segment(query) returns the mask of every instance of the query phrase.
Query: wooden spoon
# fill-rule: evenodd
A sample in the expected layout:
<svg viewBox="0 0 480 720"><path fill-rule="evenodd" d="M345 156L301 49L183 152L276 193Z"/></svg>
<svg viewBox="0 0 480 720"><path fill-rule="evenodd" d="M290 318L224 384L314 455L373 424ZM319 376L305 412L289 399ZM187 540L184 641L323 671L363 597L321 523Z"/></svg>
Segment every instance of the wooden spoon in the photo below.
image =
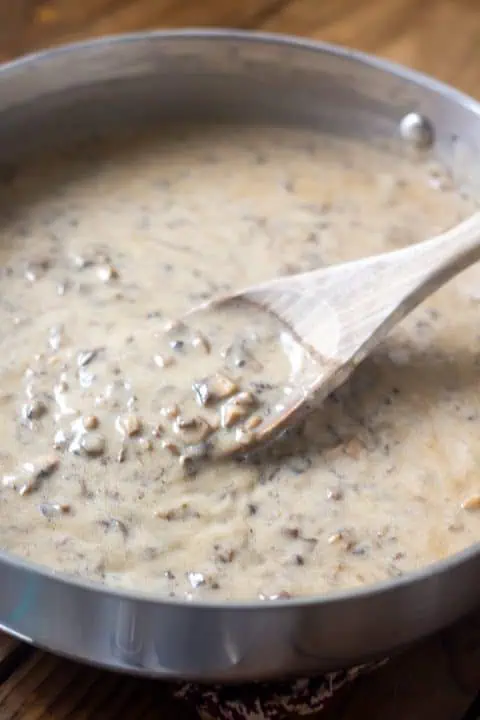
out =
<svg viewBox="0 0 480 720"><path fill-rule="evenodd" d="M406 248L359 260L273 280L206 303L202 309L236 301L247 301L277 316L318 360L314 376L298 377L298 384L281 409L268 415L256 429L251 444L271 440L297 417L298 413L320 402L347 379L352 372L391 330L398 323L427 297L464 269L480 259L480 211L447 232L428 240Z"/></svg>

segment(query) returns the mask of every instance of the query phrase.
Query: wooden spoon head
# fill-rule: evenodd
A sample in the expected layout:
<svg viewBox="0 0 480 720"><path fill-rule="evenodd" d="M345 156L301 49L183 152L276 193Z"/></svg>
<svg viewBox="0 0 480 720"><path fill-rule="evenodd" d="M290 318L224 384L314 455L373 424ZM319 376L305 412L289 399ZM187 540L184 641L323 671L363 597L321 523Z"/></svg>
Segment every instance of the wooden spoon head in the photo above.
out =
<svg viewBox="0 0 480 720"><path fill-rule="evenodd" d="M304 358L290 378L285 377L285 388L269 409L268 413L264 415L262 422L236 446L229 447L224 455L239 453L242 454L273 441L288 427L299 420L322 401L339 384L348 376L343 363L334 357L328 357L319 353L315 346L307 341L313 337L313 329L308 338L299 337L297 333L287 321L289 309L298 304L298 295L286 297L275 292L271 298L266 298L261 290L256 290L251 293L216 298L190 311L185 317L191 320L196 313L221 309L223 313L229 304L238 309L239 305L246 304L256 313L274 318L279 330L279 334L283 332L294 338L295 347L302 349ZM335 348L334 336L330 333L322 336L330 340L329 346L332 352ZM281 316L278 308L284 308ZM324 319L329 317L324 312ZM280 301L278 305L273 301Z"/></svg>

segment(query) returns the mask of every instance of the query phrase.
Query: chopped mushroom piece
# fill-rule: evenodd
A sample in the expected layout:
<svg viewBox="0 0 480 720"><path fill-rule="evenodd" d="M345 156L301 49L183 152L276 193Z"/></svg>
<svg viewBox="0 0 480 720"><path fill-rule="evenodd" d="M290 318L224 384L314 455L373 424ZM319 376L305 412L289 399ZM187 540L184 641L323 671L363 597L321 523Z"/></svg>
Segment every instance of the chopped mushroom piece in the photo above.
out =
<svg viewBox="0 0 480 720"><path fill-rule="evenodd" d="M87 415L89 416L85 416L82 420L83 423L83 427L87 430L92 430L97 428L99 424L99 421L97 416L93 415Z"/></svg>
<svg viewBox="0 0 480 720"><path fill-rule="evenodd" d="M255 396L251 392L247 391L242 391L230 398L229 402L234 403L243 407L249 408L254 407L257 403Z"/></svg>
<svg viewBox="0 0 480 720"><path fill-rule="evenodd" d="M99 278L102 282L107 283L119 277L119 274L117 270L114 266L110 264L105 265L101 266L97 269L97 274Z"/></svg>
<svg viewBox="0 0 480 720"><path fill-rule="evenodd" d="M208 339L201 333L196 333L192 339L192 343L193 347L197 348L198 347L204 350L205 353L209 354L211 351L211 345Z"/></svg>
<svg viewBox="0 0 480 720"><path fill-rule="evenodd" d="M94 360L98 353L98 349L91 349L93 350L82 351L78 353L77 358L77 364L79 368L85 367L93 360Z"/></svg>
<svg viewBox="0 0 480 720"><path fill-rule="evenodd" d="M205 458L208 454L208 444L204 442L194 445L190 445L183 449L182 454L182 458L188 460L192 460Z"/></svg>
<svg viewBox="0 0 480 720"><path fill-rule="evenodd" d="M185 324L181 321L177 319L173 319L175 320L169 320L165 323L164 328L163 327L165 333L170 333L170 332L183 330L185 328Z"/></svg>
<svg viewBox="0 0 480 720"><path fill-rule="evenodd" d="M180 409L178 405L176 404L172 404L174 405L167 406L162 408L160 412L165 417L172 419L176 418L180 413Z"/></svg>
<svg viewBox="0 0 480 720"><path fill-rule="evenodd" d="M48 409L46 403L42 400L37 398L33 398L31 402L25 405L22 409L22 414L25 419L32 420L38 420L46 413Z"/></svg>
<svg viewBox="0 0 480 720"><path fill-rule="evenodd" d="M120 532L124 539L127 539L129 534L129 528L125 522L117 518L112 517L108 519L102 520L99 521L99 525L104 528L105 532L114 531Z"/></svg>
<svg viewBox="0 0 480 720"><path fill-rule="evenodd" d="M44 502L39 507L40 511L44 517L49 519L53 518L57 516L68 514L71 512L71 507L68 503L48 502Z"/></svg>
<svg viewBox="0 0 480 720"><path fill-rule="evenodd" d="M256 400L252 393L244 391L236 394L229 398L221 408L221 418L222 426L226 428L230 428L247 415L252 407L256 404Z"/></svg>
<svg viewBox="0 0 480 720"><path fill-rule="evenodd" d="M175 362L175 358L171 356L167 356L158 354L153 357L153 359L156 366L163 369L172 366Z"/></svg>
<svg viewBox="0 0 480 720"><path fill-rule="evenodd" d="M153 449L153 444L151 440L147 438L140 437L138 440L137 444L138 448L141 452L151 452Z"/></svg>
<svg viewBox="0 0 480 720"><path fill-rule="evenodd" d="M136 435L140 432L142 428L142 424L140 418L136 415L132 413L117 417L115 424L116 428L122 435L126 435L130 437Z"/></svg>
<svg viewBox="0 0 480 720"><path fill-rule="evenodd" d="M222 373L217 373L210 378L206 378L193 384L193 389L200 405L207 405L217 401L225 399L237 392L238 386L232 380Z"/></svg>
<svg viewBox="0 0 480 720"><path fill-rule="evenodd" d="M60 429L55 433L54 438L53 445L54 449L61 450L65 449L69 442L70 442L71 436L66 433L65 431Z"/></svg>
<svg viewBox="0 0 480 720"><path fill-rule="evenodd" d="M125 446L121 447L117 454L116 459L118 463L123 463L125 460L127 456L127 451Z"/></svg>
<svg viewBox="0 0 480 720"><path fill-rule="evenodd" d="M21 495L25 495L31 493L39 487L42 480L50 475L58 468L59 460L57 456L53 455L45 455L28 462L24 463L18 472L13 474L3 476L3 485L14 489Z"/></svg>
<svg viewBox="0 0 480 720"><path fill-rule="evenodd" d="M359 459L363 450L364 450L364 446L359 439L355 438L351 438L344 446L345 453L350 457L355 460Z"/></svg>
<svg viewBox="0 0 480 720"><path fill-rule="evenodd" d="M245 420L244 427L245 430L248 431L254 430L256 428L262 423L262 417L259 415L253 415L251 416Z"/></svg>
<svg viewBox="0 0 480 720"><path fill-rule="evenodd" d="M256 438L255 432L246 430L242 428L237 428L235 432L235 441L241 446L245 446L250 444L254 442Z"/></svg>
<svg viewBox="0 0 480 720"><path fill-rule="evenodd" d="M88 456L95 457L103 454L106 444L104 436L97 432L87 432L76 438L70 447L70 452L77 454L82 453Z"/></svg>
<svg viewBox="0 0 480 720"><path fill-rule="evenodd" d="M185 418L179 415L176 419L173 425L173 429L175 433L180 435L185 442L189 444L196 444L206 439L214 430L207 420L201 416L197 416L193 418Z"/></svg>
<svg viewBox="0 0 480 720"><path fill-rule="evenodd" d="M185 519L199 516L197 512L193 510L188 502L181 502L178 506L171 507L157 510L153 513L155 517L169 521L178 520L183 520Z"/></svg>
<svg viewBox="0 0 480 720"><path fill-rule="evenodd" d="M341 545L342 549L349 551L358 545L357 544L355 534L352 530L348 529L341 529L332 534L328 537L327 541L329 545Z"/></svg>
<svg viewBox="0 0 480 720"><path fill-rule="evenodd" d="M50 266L50 262L48 258L37 258L29 261L25 270L24 276L27 281L31 283L36 282L39 278L43 276Z"/></svg>
<svg viewBox="0 0 480 720"><path fill-rule="evenodd" d="M474 494L466 499L462 504L462 509L469 511L476 511L480 510L480 494Z"/></svg>
<svg viewBox="0 0 480 720"><path fill-rule="evenodd" d="M169 440L164 440L161 444L163 448L173 455L177 457L181 455L181 451L178 445L175 443Z"/></svg>
<svg viewBox="0 0 480 720"><path fill-rule="evenodd" d="M233 402L228 402L223 405L221 409L221 423L224 428L230 428L234 426L238 421L242 419L248 414L248 410L243 406L237 404Z"/></svg>

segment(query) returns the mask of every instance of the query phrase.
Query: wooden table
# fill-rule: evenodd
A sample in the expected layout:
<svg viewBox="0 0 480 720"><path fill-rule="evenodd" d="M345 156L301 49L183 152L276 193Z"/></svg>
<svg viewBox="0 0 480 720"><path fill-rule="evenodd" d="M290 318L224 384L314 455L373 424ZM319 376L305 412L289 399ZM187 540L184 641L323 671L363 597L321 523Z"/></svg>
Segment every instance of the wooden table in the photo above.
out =
<svg viewBox="0 0 480 720"><path fill-rule="evenodd" d="M29 51L90 36L158 27L191 26L227 26L307 35L377 53L437 76L474 95L480 96L480 0L77 0L0 0L0 61ZM340 694L331 709L321 715L323 720L477 720L480 716L480 610L476 615L433 639L421 644ZM0 720L115 720L186 719L195 716L173 702L170 688L162 683L121 678L56 658L0 635Z"/></svg>

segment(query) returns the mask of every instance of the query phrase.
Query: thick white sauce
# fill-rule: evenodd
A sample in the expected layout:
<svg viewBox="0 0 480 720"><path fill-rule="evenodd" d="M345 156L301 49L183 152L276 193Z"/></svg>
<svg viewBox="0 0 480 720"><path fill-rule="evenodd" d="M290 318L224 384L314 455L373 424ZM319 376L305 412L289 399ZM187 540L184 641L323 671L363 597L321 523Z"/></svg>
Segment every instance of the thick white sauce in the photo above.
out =
<svg viewBox="0 0 480 720"><path fill-rule="evenodd" d="M196 415L194 395L179 398L177 390L218 371L235 384L210 407L197 407L214 430L228 398L243 391L255 395L253 405L233 419L234 430L268 410L292 378L291 354L279 345L280 329L248 310L223 317L212 336L194 340L163 335L164 323L210 297L280 275L358 257L420 241L465 217L477 203L456 191L447 177L427 159L411 162L377 150L300 131L220 128L209 130L182 129L136 140L95 142L59 156L33 160L6 178L1 192L0 411L0 547L58 570L137 590L190 597L247 598L320 593L395 576L451 554L480 540L480 332L480 269L475 266L423 304L322 408L269 450L248 459L184 463L185 433L201 426L178 428L177 418Z"/></svg>

